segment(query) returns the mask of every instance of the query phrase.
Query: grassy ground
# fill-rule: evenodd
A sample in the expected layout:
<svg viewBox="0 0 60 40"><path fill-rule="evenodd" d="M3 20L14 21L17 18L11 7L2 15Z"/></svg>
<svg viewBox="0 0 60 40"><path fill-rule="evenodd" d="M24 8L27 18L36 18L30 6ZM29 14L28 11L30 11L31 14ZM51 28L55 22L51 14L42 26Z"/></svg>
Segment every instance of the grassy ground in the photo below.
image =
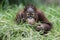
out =
<svg viewBox="0 0 60 40"><path fill-rule="evenodd" d="M44 36L40 35L40 33L36 31L35 30L33 27L34 26L29 26L28 24L24 24L20 25L22 24L18 25L16 24L14 20L16 13L17 15L18 10L20 10L24 7L21 5L18 7L12 8L12 10L9 6L8 9L4 10L3 11L0 7L0 40L60 40L60 6L55 7L51 6L52 7L48 6L49 7L40 6L40 8L45 14L49 21L52 22L53 26L52 30L48 33L48 36Z"/></svg>

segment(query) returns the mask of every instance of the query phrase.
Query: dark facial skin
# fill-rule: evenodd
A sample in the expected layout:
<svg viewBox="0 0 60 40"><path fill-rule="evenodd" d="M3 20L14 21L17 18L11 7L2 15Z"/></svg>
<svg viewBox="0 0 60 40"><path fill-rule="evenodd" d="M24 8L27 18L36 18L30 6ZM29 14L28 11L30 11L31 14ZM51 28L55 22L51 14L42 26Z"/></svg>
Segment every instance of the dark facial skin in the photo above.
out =
<svg viewBox="0 0 60 40"><path fill-rule="evenodd" d="M27 18L28 23L33 24L34 24L35 20L35 18L34 18L36 14L33 8L31 6L29 7L28 8L26 12Z"/></svg>
<svg viewBox="0 0 60 40"><path fill-rule="evenodd" d="M30 5L27 9L26 13L28 18L34 18L35 14L36 14L34 10Z"/></svg>

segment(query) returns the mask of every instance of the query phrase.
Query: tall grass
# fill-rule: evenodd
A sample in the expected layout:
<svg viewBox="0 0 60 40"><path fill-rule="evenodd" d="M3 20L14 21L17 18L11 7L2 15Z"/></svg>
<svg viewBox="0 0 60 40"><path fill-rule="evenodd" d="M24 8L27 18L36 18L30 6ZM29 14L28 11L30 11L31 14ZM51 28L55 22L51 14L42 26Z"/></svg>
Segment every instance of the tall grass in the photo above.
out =
<svg viewBox="0 0 60 40"><path fill-rule="evenodd" d="M23 9L24 8L21 4L18 8L17 6L13 8L10 7L12 6L10 6L5 10L0 9L0 40L60 40L60 8L59 10L60 6L55 7L47 6L49 7L41 6L40 7L40 8L44 13L46 17L47 17L50 22L52 22L53 26L52 30L48 33L48 36L40 35L41 34L34 29L34 28L35 27L28 24L25 24L25 23L21 25L22 24L18 25L17 25L15 21L14 22L15 16L19 10Z"/></svg>

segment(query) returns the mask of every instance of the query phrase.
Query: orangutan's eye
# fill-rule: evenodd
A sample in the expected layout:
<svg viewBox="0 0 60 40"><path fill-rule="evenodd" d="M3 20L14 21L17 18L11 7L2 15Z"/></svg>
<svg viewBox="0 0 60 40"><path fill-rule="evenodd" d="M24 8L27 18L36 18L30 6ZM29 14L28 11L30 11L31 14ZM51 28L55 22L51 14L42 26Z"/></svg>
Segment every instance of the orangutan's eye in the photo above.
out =
<svg viewBox="0 0 60 40"><path fill-rule="evenodd" d="M32 16L35 16L35 13L32 13Z"/></svg>
<svg viewBox="0 0 60 40"><path fill-rule="evenodd" d="M29 13L27 13L27 16L29 16Z"/></svg>

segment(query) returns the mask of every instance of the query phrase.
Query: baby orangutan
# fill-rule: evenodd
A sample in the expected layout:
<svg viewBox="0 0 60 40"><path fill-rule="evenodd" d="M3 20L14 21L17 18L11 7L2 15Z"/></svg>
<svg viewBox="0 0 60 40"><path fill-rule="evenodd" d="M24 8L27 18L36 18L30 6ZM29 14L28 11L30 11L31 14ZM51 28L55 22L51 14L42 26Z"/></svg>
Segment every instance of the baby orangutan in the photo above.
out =
<svg viewBox="0 0 60 40"><path fill-rule="evenodd" d="M26 6L25 7L21 12L20 10L16 16L16 21L19 25L21 19L23 19L23 22L27 22L32 25L36 23L34 22L39 22L39 21L43 24L39 24L36 28L37 31L40 31L42 28L44 31L43 35L44 34L47 34L49 30L50 31L52 27L52 25L45 16L43 12L38 10L34 5L30 4Z"/></svg>

